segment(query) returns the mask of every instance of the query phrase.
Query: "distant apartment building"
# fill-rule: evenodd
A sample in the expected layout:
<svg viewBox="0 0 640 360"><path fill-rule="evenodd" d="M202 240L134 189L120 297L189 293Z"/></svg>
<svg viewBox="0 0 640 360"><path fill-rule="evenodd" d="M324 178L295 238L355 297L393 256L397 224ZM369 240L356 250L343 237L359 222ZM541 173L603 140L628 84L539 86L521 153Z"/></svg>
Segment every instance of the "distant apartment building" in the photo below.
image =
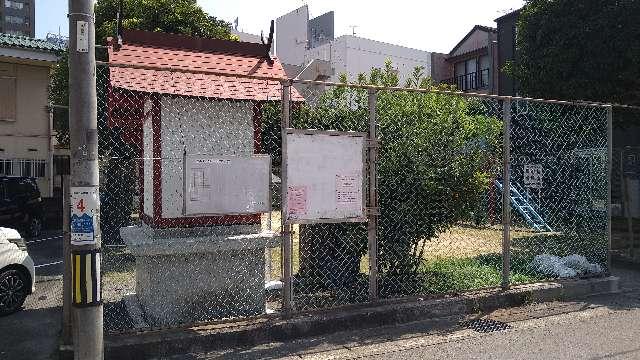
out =
<svg viewBox="0 0 640 360"><path fill-rule="evenodd" d="M379 68L383 67L386 60L391 60L395 70L398 74L402 86L417 65L423 67L423 71L427 76L431 74L431 52L419 50L369 39L353 35L343 35L335 38L334 27L334 12L329 12L309 20L309 7L305 5L276 19L275 52L282 63L288 76L295 77L299 75L306 80L324 80L337 81L340 75L345 73L352 82L361 73L368 74L374 67Z"/></svg>
<svg viewBox="0 0 640 360"><path fill-rule="evenodd" d="M517 21L522 9L518 9L502 16L495 20L497 24L498 56L498 66L501 70L510 62L517 67L518 59L516 48L516 33ZM517 80L505 72L501 71L498 80L498 95L514 96L519 94L519 85Z"/></svg>
<svg viewBox="0 0 640 360"><path fill-rule="evenodd" d="M0 33L32 37L35 37L35 0L0 0Z"/></svg>
<svg viewBox="0 0 640 360"><path fill-rule="evenodd" d="M495 94L498 92L498 53L497 30L486 26L476 25L463 38L448 54L434 54L433 77L436 82L454 85L459 91Z"/></svg>

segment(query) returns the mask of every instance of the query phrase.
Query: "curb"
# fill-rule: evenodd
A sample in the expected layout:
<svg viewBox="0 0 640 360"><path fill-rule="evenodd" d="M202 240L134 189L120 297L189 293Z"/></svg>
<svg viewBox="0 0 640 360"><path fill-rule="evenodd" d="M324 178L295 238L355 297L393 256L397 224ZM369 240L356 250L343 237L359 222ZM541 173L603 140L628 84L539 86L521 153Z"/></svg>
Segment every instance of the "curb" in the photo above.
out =
<svg viewBox="0 0 640 360"><path fill-rule="evenodd" d="M214 351L228 348L254 346L260 344L272 342L281 342L345 331L393 325L425 320L490 311L501 308L513 307L535 302L544 302L556 300L567 300L589 296L619 292L619 278L612 276L602 278L578 279L514 286L506 291L495 289L470 292L459 295L435 299L407 298L396 300L387 300L376 303L305 314L298 314L288 319L269 317L261 317L233 323L210 325L184 329L175 329L143 332L136 334L111 335L105 338L105 359L136 359L157 357L194 352Z"/></svg>

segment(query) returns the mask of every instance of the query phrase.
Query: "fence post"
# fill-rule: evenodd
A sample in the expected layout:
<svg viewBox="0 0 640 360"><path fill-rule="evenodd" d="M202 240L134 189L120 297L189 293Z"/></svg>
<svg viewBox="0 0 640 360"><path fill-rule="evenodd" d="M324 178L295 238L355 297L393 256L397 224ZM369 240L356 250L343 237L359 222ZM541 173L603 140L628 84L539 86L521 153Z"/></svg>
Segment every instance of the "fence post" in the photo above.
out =
<svg viewBox="0 0 640 360"><path fill-rule="evenodd" d="M287 80L282 83L282 109L281 132L281 160L281 183L282 187L281 192L281 223L283 278L283 310L286 317L292 312L292 260L291 225L285 224L287 199L286 146L286 130L289 126L290 118L290 97L291 81Z"/></svg>
<svg viewBox="0 0 640 360"><path fill-rule="evenodd" d="M63 236L63 293L62 346L69 346L73 344L73 330L71 307L72 301L71 292L72 288L71 279L71 260L70 237L70 202L69 175L66 174L62 176L62 187L63 191L62 202L62 210L63 220L62 222Z"/></svg>
<svg viewBox="0 0 640 360"><path fill-rule="evenodd" d="M82 220L71 223L71 251L73 258L72 270L74 290L72 294L74 354L75 359L103 359L103 309L100 293L100 239L98 190L99 181L98 158L97 105L95 47L95 19L92 0L69 0L69 122L71 158L70 165L71 174L70 185L72 217L77 216Z"/></svg>
<svg viewBox="0 0 640 360"><path fill-rule="evenodd" d="M505 291L509 288L510 280L510 257L511 253L510 232L511 214L510 177L510 151L511 139L510 135L511 129L511 99L508 98L503 101L503 120L504 124L503 145L503 197L502 206L503 228L502 251L503 268L502 269L502 287Z"/></svg>
<svg viewBox="0 0 640 360"><path fill-rule="evenodd" d="M368 243L369 265L369 301L374 303L378 298L378 276L377 253L377 223L378 218L377 183L376 165L378 148L377 131L376 106L377 94L376 89L368 89L368 96L369 117L368 152L369 202L368 209Z"/></svg>
<svg viewBox="0 0 640 360"><path fill-rule="evenodd" d="M612 175L613 151L613 132L612 128L613 114L613 108L610 104L607 108L607 180L608 178L607 185L607 235L608 239L607 260L607 272L611 273L612 258L611 260L612 242L612 215L611 211ZM620 173L622 177L624 182L624 173Z"/></svg>
<svg viewBox="0 0 640 360"><path fill-rule="evenodd" d="M627 232L629 247L629 255L632 259L634 256L634 252L635 244L633 226L633 220L631 215L629 186L628 179L625 175L624 170L624 153L626 148L621 148L620 155L620 166L621 190L621 194L623 206L623 214L625 215L627 222ZM614 175L612 173L611 177Z"/></svg>

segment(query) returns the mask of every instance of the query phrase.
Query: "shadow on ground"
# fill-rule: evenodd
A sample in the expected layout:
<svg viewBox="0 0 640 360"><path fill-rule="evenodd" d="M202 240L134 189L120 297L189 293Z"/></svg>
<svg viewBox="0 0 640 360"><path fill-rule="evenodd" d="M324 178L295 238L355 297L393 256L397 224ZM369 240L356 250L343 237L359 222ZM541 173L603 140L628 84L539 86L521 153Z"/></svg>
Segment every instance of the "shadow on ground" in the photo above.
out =
<svg viewBox="0 0 640 360"><path fill-rule="evenodd" d="M640 270L614 268L612 273L621 278L622 294L593 296L580 301L554 302L528 305L510 309L501 309L485 314L478 314L467 317L454 317L401 325L334 334L315 338L298 340L286 343L275 343L246 348L224 350L201 354L177 355L169 359L269 359L296 358L316 355L321 358L323 352L330 351L332 356L340 356L342 350L346 358L355 354L349 349L374 345L383 349L386 343L405 340L409 343L414 339L436 335L446 336L461 330L483 332L487 332L486 327L468 326L470 324L490 324L489 330L510 331L509 323L573 313L601 307L613 310L627 310L640 308ZM483 321L472 321L479 319Z"/></svg>
<svg viewBox="0 0 640 360"><path fill-rule="evenodd" d="M23 309L16 313L0 318L0 360L32 360L57 359L57 351L59 338L61 330L62 312L61 304L62 294L62 281L58 279L36 283L36 293L28 297Z"/></svg>

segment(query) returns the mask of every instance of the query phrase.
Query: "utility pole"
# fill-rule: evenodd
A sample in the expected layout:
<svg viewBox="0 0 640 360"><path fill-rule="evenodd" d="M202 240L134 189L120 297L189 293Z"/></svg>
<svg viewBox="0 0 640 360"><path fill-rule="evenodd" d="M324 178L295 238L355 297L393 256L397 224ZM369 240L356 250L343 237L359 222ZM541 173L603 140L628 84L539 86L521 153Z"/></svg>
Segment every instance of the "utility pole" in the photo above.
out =
<svg viewBox="0 0 640 360"><path fill-rule="evenodd" d="M71 159L70 200L71 210L70 238L71 245L72 287L74 354L74 359L103 359L103 312L100 281L100 259L99 192L97 110L95 45L95 23L93 7L94 0L69 0L69 120Z"/></svg>

